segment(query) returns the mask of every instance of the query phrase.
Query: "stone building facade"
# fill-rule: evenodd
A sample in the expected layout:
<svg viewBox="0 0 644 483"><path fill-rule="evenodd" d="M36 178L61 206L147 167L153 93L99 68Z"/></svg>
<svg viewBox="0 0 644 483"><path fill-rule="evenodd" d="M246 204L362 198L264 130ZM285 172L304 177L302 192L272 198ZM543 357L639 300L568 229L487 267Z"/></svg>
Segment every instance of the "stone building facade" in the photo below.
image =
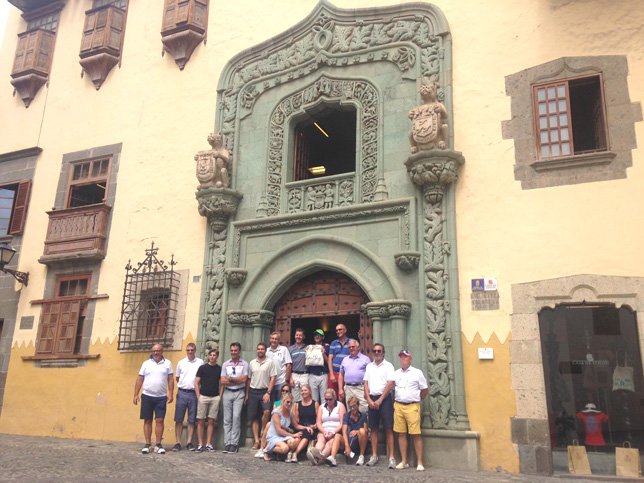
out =
<svg viewBox="0 0 644 483"><path fill-rule="evenodd" d="M202 352L240 342L247 360L274 329L290 345L294 328L324 329L330 341L336 323L344 323L368 356L375 341L384 343L390 361L404 347L427 376L429 395L423 404L422 427L427 463L436 467L545 474L564 469L567 440L585 437L575 415L591 402L610 415L606 451L591 455L597 471L610 472L606 454L625 440L644 444L637 408L642 399L642 255L636 243L644 222L637 210L643 179L637 140L641 138L644 65L635 40L644 23L644 9L612 8L600 22L580 5L563 2L544 4L505 2L500 14L474 2L416 2L388 5L384 2L286 2L279 5L216 3L200 0L154 2L13 0L0 60L7 87L0 91L0 103L9 107L0 116L0 188L10 201L6 219L14 221L19 182L31 183L23 228L0 237L19 251L13 263L31 275L28 287L1 273L0 405L1 432L127 440L142 436L130 396L135 373L153 342L164 343L167 357L176 365L187 342L196 342ZM614 387L618 366L632 370L632 386ZM23 399L35 385L54 406ZM625 26L599 45L612 21ZM330 139L323 147L317 129ZM36 412L42 425L28 422Z"/></svg>

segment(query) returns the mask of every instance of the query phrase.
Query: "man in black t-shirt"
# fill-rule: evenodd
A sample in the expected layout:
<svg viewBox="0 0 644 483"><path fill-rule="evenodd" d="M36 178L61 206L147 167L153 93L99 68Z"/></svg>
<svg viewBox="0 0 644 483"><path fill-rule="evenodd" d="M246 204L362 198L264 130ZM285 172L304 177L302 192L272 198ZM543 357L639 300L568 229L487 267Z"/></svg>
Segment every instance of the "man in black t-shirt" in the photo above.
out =
<svg viewBox="0 0 644 483"><path fill-rule="evenodd" d="M202 452L204 449L203 442L205 418L208 417L207 439L205 449L211 452L215 451L211 443L214 429L214 422L217 418L220 401L220 391L219 386L221 375L221 366L216 364L219 354L218 349L211 349L208 355L208 364L201 365L197 371L195 382L195 391L198 401L197 415L198 425L198 439L199 443L196 452Z"/></svg>

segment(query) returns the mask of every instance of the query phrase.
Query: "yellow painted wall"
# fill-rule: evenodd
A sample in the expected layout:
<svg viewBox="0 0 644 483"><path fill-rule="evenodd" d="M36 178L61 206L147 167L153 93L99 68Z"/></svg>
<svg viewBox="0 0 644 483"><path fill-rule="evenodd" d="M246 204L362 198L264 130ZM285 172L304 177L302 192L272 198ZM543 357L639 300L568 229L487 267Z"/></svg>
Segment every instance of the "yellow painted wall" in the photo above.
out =
<svg viewBox="0 0 644 483"><path fill-rule="evenodd" d="M44 148L37 165L18 269L31 272L30 286L23 288L17 315L40 317L40 306L28 303L43 296L46 268L38 263L48 222L45 211L53 205L63 154L99 146L123 142L108 253L102 265L98 293L110 293L110 299L97 301L91 351L102 356L79 369L34 369L32 362L22 362L20 355L33 355L38 323L32 330L16 330L0 425L3 432L131 440L141 431L137 410L131 402L134 379L144 354L120 354L116 349L124 268L129 258L140 259L153 238L165 260L174 252L178 269L190 269L184 345L197 333L201 283L192 283L192 276L202 274L205 221L197 212L193 154L207 148L206 135L213 129L216 106L216 86L225 63L235 54L289 28L307 15L317 2L310 0L211 2L207 44L198 46L183 72L177 68L170 54L161 58L160 26L162 15L160 0L130 1L121 68L114 68L99 91L81 73L78 56L84 11L91 7L91 0L68 1L61 15L49 85L42 88L28 110L12 92L9 77L17 36L26 26L12 6L0 57L0 152L8 152L38 145ZM544 1L518 0L436 0L449 22L453 40L454 147L467 157L457 187L457 227L467 406L473 430L480 431L482 469L518 471L516 452L510 441L509 421L516 411L510 382L509 349L512 284L581 273L640 276L644 255L638 243L644 233L644 211L628 207L644 207L644 156L641 149L633 150L633 166L622 180L523 191L513 175L514 141L501 139L501 121L511 119L510 98L505 95L504 76L560 57L603 54L628 55L630 100L644 100L643 6L630 0ZM470 311L470 278L495 277L499 279L500 311L485 312ZM380 0L336 0L335 5L345 8L383 6L392 2ZM479 362L476 350L481 344L495 348L495 361ZM640 146L644 144L644 122L635 125ZM24 398L38 386L39 398ZM176 364L180 354L169 353L167 357Z"/></svg>
<svg viewBox="0 0 644 483"><path fill-rule="evenodd" d="M470 344L463 336L463 361L466 378L467 409L472 430L480 433L480 458L482 471L496 471L519 472L519 458L516 446L510 441L510 416L516 413L514 393L509 383L510 377L510 359L509 340L501 342L494 333L485 343L478 333ZM480 360L478 356L478 348L491 348L494 352L494 360Z"/></svg>
<svg viewBox="0 0 644 483"><path fill-rule="evenodd" d="M141 422L139 418L140 405L133 405L134 384L140 368L146 357L146 353L119 353L116 348L117 339L110 343L98 343L90 345L89 354L101 354L98 359L88 360L86 367L66 368L35 368L33 361L22 361L21 356L33 356L35 349L33 344L15 344L12 351L0 425L0 432L44 436L131 441L144 441ZM172 418L174 414L174 405L170 404L168 410L165 441L174 441ZM175 364L186 355L184 351L165 351L163 356ZM186 344L194 341L191 334L187 334Z"/></svg>

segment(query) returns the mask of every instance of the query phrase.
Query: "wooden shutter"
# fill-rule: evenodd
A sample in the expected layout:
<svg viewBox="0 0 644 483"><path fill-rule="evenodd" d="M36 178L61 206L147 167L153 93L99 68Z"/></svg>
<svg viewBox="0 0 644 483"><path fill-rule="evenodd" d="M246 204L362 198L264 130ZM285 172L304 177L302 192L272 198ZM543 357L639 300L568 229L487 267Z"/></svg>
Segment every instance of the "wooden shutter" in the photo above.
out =
<svg viewBox="0 0 644 483"><path fill-rule="evenodd" d="M90 52L102 49L110 49L117 56L120 52L124 23L124 11L116 6L109 5L92 10L87 11L80 52L82 57Z"/></svg>
<svg viewBox="0 0 644 483"><path fill-rule="evenodd" d="M165 3L164 16L162 30L167 30L171 29L175 26L176 22L176 18L178 6L178 0L166 0Z"/></svg>
<svg viewBox="0 0 644 483"><path fill-rule="evenodd" d="M45 74L49 74L50 62L54 41L55 33L41 29L36 29L19 35L18 45L16 51L12 73L15 74L31 70L35 70Z"/></svg>
<svg viewBox="0 0 644 483"><path fill-rule="evenodd" d="M9 234L18 234L22 232L27 208L31 184L31 180L19 182L11 221L9 228Z"/></svg>
<svg viewBox="0 0 644 483"><path fill-rule="evenodd" d="M61 307L61 302L49 302L43 304L41 320L39 332L36 345L36 354L53 354L54 345L54 341L56 334L56 326L57 328Z"/></svg>
<svg viewBox="0 0 644 483"><path fill-rule="evenodd" d="M55 347L58 354L73 354L74 346L81 308L82 301L77 299L68 301L60 302L61 307L60 312L57 336Z"/></svg>

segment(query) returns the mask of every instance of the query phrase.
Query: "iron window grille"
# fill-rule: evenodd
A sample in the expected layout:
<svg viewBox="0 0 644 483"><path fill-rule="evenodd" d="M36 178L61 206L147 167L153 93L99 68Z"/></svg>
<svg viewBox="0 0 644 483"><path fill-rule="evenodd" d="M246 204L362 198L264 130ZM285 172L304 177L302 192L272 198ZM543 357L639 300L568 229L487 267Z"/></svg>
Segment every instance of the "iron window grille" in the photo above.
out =
<svg viewBox="0 0 644 483"><path fill-rule="evenodd" d="M146 258L134 268L129 260L126 266L126 275L124 288L119 333L119 340L118 349L126 351L138 351L149 350L154 344L160 344L166 349L173 344L175 335L177 315L177 307L180 283L180 274L173 269L176 262L173 254L168 264L157 258L158 249L152 241L151 248L145 250Z"/></svg>

